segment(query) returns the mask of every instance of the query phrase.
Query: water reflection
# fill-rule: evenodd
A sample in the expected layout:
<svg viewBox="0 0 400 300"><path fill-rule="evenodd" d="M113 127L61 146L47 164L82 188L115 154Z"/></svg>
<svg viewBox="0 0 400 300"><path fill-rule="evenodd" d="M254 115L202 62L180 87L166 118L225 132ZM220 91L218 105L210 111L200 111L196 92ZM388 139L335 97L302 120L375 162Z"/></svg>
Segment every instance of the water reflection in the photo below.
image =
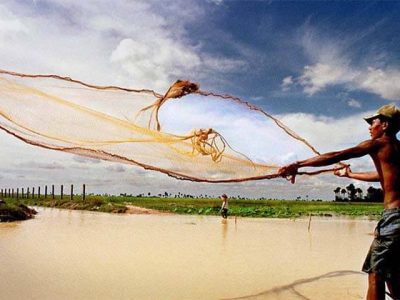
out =
<svg viewBox="0 0 400 300"><path fill-rule="evenodd" d="M225 242L226 236L227 238L228 226L228 219L223 219L221 220L222 228L222 237Z"/></svg>
<svg viewBox="0 0 400 300"><path fill-rule="evenodd" d="M298 290L300 286L321 280L328 279L336 277L342 277L352 275L364 275L360 272L348 270L343 270L341 271L336 271L327 273L322 275L309 278L301 279L287 285L275 287L269 290L265 291L252 295L245 296L233 298L226 298L227 300L248 299L256 299L261 297L265 299L277 299L277 297L286 297L286 299L292 298L295 299L302 299L309 300L312 298L309 298L304 295Z"/></svg>
<svg viewBox="0 0 400 300"><path fill-rule="evenodd" d="M346 220L314 218L308 231L308 218L293 220L230 218L223 220L219 217L178 216L174 215L120 215L38 208L39 212L35 219L18 223L0 224L0 299L219 299L223 298L298 299L363 299L366 288L366 277L358 272L372 239L370 235L376 223L365 220Z"/></svg>

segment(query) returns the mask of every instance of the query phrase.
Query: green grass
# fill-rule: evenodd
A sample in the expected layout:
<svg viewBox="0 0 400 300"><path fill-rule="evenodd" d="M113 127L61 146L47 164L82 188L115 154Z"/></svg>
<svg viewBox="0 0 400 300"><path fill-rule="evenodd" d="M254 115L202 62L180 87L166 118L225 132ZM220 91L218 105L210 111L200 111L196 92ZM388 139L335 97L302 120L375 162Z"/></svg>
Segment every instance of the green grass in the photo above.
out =
<svg viewBox="0 0 400 300"><path fill-rule="evenodd" d="M88 195L84 202L80 196L75 196L72 202L67 195L62 199L58 196L54 199L23 199L19 200L26 205L33 205L104 212L121 213L126 211L126 205L131 205L168 212L179 214L212 215L219 215L221 203L221 199L189 198L169 198L147 197L99 196ZM380 203L348 203L321 201L258 200L229 199L229 215L241 217L260 217L283 218L293 218L312 215L315 216L365 216L374 219L379 218L384 206Z"/></svg>
<svg viewBox="0 0 400 300"><path fill-rule="evenodd" d="M110 201L108 197L102 196L92 196L86 197L85 201L79 196L75 196L71 201L69 196L64 196L62 200L60 196L56 196L55 199L48 197L45 200L44 197L32 199L21 199L17 200L13 199L12 201L29 205L60 208L78 210L84 210L105 212L112 213L123 213L127 210L126 205L114 201ZM8 202L12 199L7 199Z"/></svg>
<svg viewBox="0 0 400 300"><path fill-rule="evenodd" d="M273 200L242 200L230 199L229 204L229 214L242 217L268 217L289 218L313 215L325 216L334 215L359 216L366 216L374 218L378 218L383 208L383 204L369 203L349 203L327 202L303 201ZM132 198L126 201L131 204L143 207L183 214L218 215L221 204L221 200L217 199L203 199L181 198L177 199L171 198Z"/></svg>

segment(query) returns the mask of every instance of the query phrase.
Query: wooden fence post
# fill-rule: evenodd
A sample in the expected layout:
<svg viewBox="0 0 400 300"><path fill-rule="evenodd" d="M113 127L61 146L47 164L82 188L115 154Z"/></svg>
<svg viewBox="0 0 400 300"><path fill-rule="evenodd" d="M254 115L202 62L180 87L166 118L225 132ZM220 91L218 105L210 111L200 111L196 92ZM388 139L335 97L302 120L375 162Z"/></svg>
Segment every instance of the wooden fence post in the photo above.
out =
<svg viewBox="0 0 400 300"><path fill-rule="evenodd" d="M4 188L0 189L0 197L5 198L28 199L30 198L34 199L35 197L35 187L32 187L32 192L30 192L30 188L28 186L25 193L25 188L23 188L22 186L21 190L20 188ZM82 184L82 198L85 202L86 198L86 184ZM70 200L73 201L74 195L74 188L73 184L71 184L70 189ZM52 199L55 199L55 194L54 183L51 187L51 191ZM40 199L41 195L41 188L39 185L37 188L37 198ZM45 185L44 198L45 199L47 198L48 194L48 187L49 186ZM64 187L65 186L61 185L61 192L60 194L62 200L64 196Z"/></svg>

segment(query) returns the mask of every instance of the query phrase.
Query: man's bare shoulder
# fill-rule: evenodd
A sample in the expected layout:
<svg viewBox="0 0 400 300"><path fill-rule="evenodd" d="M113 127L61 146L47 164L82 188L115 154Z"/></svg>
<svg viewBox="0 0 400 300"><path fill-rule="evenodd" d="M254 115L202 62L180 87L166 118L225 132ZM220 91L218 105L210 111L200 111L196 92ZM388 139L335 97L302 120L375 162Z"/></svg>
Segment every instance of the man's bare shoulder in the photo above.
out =
<svg viewBox="0 0 400 300"><path fill-rule="evenodd" d="M382 138L373 139L371 145L371 149L375 149L371 152L371 154L374 152L380 156L378 157L385 158L391 160L395 159L399 160L396 158L400 156L400 141L395 138L397 137L380 137Z"/></svg>
<svg viewBox="0 0 400 300"><path fill-rule="evenodd" d="M360 147L371 148L371 149L375 148L379 148L379 147L391 144L392 145L400 145L400 141L399 141L395 138L384 137L380 137L380 138L366 140L358 144L356 147Z"/></svg>
<svg viewBox="0 0 400 300"><path fill-rule="evenodd" d="M388 145L396 147L399 147L400 145L400 141L395 137L391 137L386 136L375 139L370 140L375 143L377 145Z"/></svg>
<svg viewBox="0 0 400 300"><path fill-rule="evenodd" d="M349 156L350 158L355 157L359 157L365 155L371 155L380 151L380 149L384 148L387 143L387 141L379 139L368 139L370 140L365 140L361 142L357 145L353 147L343 150L342 152L345 156Z"/></svg>
<svg viewBox="0 0 400 300"><path fill-rule="evenodd" d="M356 146L353 148L357 148L369 150L373 150L379 148L380 145L383 145L384 142L377 139L369 139L361 142Z"/></svg>

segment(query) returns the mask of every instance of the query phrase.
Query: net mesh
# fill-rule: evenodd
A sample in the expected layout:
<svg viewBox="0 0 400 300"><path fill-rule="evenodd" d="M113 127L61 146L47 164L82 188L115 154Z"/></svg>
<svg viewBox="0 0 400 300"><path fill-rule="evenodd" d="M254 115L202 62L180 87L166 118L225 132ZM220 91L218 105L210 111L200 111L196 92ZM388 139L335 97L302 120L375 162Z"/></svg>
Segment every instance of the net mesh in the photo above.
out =
<svg viewBox="0 0 400 300"><path fill-rule="evenodd" d="M161 172L180 179L207 182L234 182L272 178L277 177L278 164L251 159L246 155L234 149L219 131L211 126L204 128L193 128L189 132L181 134L166 132L160 119L160 112L169 100L182 101L190 95L196 95L196 102L212 101L214 106L229 100L229 105L238 106L243 110L249 110L265 117L278 128L295 139L314 153L319 153L316 149L277 119L255 106L235 97L202 91L197 84L179 80L172 85L164 95L144 89L139 90L123 88L115 86L98 86L55 75L30 75L0 70L0 127L4 130L27 143L45 148L68 152L90 157L136 165L144 168Z"/></svg>

